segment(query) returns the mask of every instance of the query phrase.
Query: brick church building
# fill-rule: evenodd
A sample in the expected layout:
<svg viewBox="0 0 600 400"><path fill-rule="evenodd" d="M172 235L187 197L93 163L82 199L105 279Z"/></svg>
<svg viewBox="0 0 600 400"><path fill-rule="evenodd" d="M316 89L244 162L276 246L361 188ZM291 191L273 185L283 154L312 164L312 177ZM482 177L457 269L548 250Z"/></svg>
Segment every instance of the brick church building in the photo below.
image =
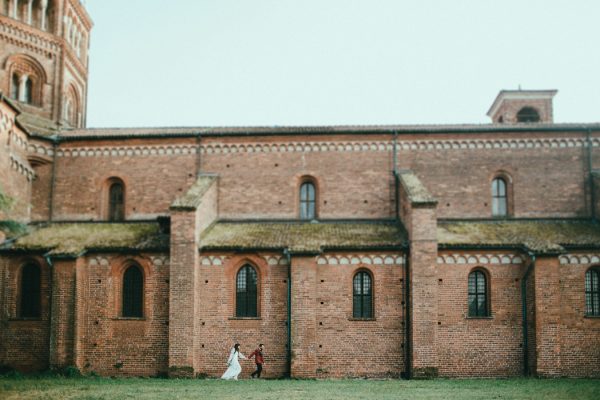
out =
<svg viewBox="0 0 600 400"><path fill-rule="evenodd" d="M0 364L26 372L70 366L108 376L221 376L230 347L237 341L247 353L260 342L266 345L266 377L488 377L541 376L600 377L600 124L553 123L553 90L502 90L489 109L490 124L363 126L99 129L85 129L91 18L78 0L1 0L0 7L0 183L3 195L15 201L0 217ZM7 219L27 223L27 230L17 230ZM245 376L253 364L243 364Z"/></svg>

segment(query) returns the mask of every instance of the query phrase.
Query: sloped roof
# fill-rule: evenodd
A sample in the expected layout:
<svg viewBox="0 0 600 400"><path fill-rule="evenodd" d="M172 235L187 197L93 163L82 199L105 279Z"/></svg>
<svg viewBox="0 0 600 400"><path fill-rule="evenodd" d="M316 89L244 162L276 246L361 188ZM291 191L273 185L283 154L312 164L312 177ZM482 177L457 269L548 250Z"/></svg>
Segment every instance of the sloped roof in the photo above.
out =
<svg viewBox="0 0 600 400"><path fill-rule="evenodd" d="M292 252L320 252L326 249L363 249L397 247L405 245L406 241L406 235L402 227L396 223L387 221L343 222L339 221L331 222L296 222L292 221L280 222L222 222L215 224L202 235L200 245L201 250L238 250L279 249L288 248Z"/></svg>
<svg viewBox="0 0 600 400"><path fill-rule="evenodd" d="M523 247L538 253L559 253L570 247L600 247L600 224L591 220L507 220L463 221L441 220L438 224L437 234L439 247L508 246Z"/></svg>
<svg viewBox="0 0 600 400"><path fill-rule="evenodd" d="M214 175L201 175L185 194L175 200L171 206L171 209L196 209L201 203L204 195L216 180L218 176Z"/></svg>
<svg viewBox="0 0 600 400"><path fill-rule="evenodd" d="M100 223L102 222L88 223L53 223L45 225L30 225L30 233L4 245L3 248L18 251L43 251L55 256L76 256L90 250L110 251L115 250L168 250L169 240L168 235L160 233L159 224L154 222Z"/></svg>
<svg viewBox="0 0 600 400"><path fill-rule="evenodd" d="M396 132L400 134L429 133L472 133L495 132L524 132L551 131L555 132L584 130L591 129L596 130L600 129L600 123L538 123L534 124L468 124L410 125L339 125L317 126L244 126L222 127L150 127L128 128L107 128L63 129L60 133L60 139L65 141L74 140L107 139L146 137L194 137L199 135L208 136L245 136L311 134L319 135L324 134L390 134Z"/></svg>

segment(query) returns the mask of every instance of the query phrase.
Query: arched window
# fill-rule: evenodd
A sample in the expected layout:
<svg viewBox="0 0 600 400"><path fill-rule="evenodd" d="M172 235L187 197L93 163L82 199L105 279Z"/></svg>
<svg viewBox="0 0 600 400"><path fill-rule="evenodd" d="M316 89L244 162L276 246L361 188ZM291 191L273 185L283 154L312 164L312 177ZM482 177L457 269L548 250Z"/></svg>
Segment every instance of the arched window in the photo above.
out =
<svg viewBox="0 0 600 400"><path fill-rule="evenodd" d="M27 77L26 79L25 77L24 92L23 99L25 103L30 104L34 103L33 102L33 83L31 79L32 78Z"/></svg>
<svg viewBox="0 0 600 400"><path fill-rule="evenodd" d="M109 206L108 217L109 221L115 222L124 220L124 187L123 183L119 181L116 181L110 184L109 193Z"/></svg>
<svg viewBox="0 0 600 400"><path fill-rule="evenodd" d="M489 316L488 291L487 275L482 270L475 270L469 274L468 281L468 303L469 309L468 313L469 317L484 317Z"/></svg>
<svg viewBox="0 0 600 400"><path fill-rule="evenodd" d="M19 99L19 91L20 81L19 77L17 73L13 73L12 78L10 94L12 99L17 100Z"/></svg>
<svg viewBox="0 0 600 400"><path fill-rule="evenodd" d="M123 277L122 306L122 316L125 317L139 318L143 317L144 278L141 269L135 265L131 265L126 270Z"/></svg>
<svg viewBox="0 0 600 400"><path fill-rule="evenodd" d="M257 298L258 293L257 288L257 272L251 265L244 265L237 274L236 283L236 317L258 317L258 312L257 307L258 303Z"/></svg>
<svg viewBox="0 0 600 400"><path fill-rule="evenodd" d="M495 178L492 182L492 215L496 217L508 216L508 203L507 186L505 178Z"/></svg>
<svg viewBox="0 0 600 400"><path fill-rule="evenodd" d="M353 317L366 319L373 318L373 307L372 284L371 276L366 271L361 271L356 274L353 279Z"/></svg>
<svg viewBox="0 0 600 400"><path fill-rule="evenodd" d="M39 318L41 315L41 272L39 267L33 263L29 263L24 265L21 272L19 312L19 317L24 318Z"/></svg>
<svg viewBox="0 0 600 400"><path fill-rule="evenodd" d="M540 118L539 114L537 110L531 107L523 107L517 114L517 121L520 122L539 122Z"/></svg>
<svg viewBox="0 0 600 400"><path fill-rule="evenodd" d="M316 194L315 185L311 182L303 182L300 188L300 219L307 220L311 220L316 218Z"/></svg>
<svg viewBox="0 0 600 400"><path fill-rule="evenodd" d="M600 268L591 268L586 272L585 279L586 312L586 315L593 316L600 316Z"/></svg>

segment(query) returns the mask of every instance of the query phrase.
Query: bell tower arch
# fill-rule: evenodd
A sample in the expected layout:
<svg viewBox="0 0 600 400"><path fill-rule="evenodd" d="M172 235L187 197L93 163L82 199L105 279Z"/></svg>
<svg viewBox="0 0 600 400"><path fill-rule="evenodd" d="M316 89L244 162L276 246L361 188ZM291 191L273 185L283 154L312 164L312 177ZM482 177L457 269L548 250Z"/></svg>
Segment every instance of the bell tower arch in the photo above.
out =
<svg viewBox="0 0 600 400"><path fill-rule="evenodd" d="M0 91L7 97L12 98L23 112L34 115L46 124L57 127L81 128L86 126L88 79L88 52L93 22L80 0L0 0Z"/></svg>

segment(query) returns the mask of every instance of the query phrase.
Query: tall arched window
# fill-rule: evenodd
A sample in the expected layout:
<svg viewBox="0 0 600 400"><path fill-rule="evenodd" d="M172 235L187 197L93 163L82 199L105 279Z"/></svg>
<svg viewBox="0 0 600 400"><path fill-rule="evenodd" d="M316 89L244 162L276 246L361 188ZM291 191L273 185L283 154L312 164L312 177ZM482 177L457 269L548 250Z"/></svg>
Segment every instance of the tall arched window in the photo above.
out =
<svg viewBox="0 0 600 400"><path fill-rule="evenodd" d="M114 222L119 221L123 221L125 216L124 209L124 186L122 182L119 181L115 181L110 184L109 193L109 203L108 220Z"/></svg>
<svg viewBox="0 0 600 400"><path fill-rule="evenodd" d="M41 315L41 273L40 268L35 264L29 263L23 266L21 273L20 290L19 295L20 299L19 306L19 317L24 318L39 318Z"/></svg>
<svg viewBox="0 0 600 400"><path fill-rule="evenodd" d="M487 275L482 270L475 270L469 274L468 281L468 304L469 308L468 315L471 317L484 317L489 316L488 291Z"/></svg>
<svg viewBox="0 0 600 400"><path fill-rule="evenodd" d="M587 271L585 277L586 315L591 316L600 316L600 268L592 268Z"/></svg>
<svg viewBox="0 0 600 400"><path fill-rule="evenodd" d="M17 100L19 99L19 89L20 81L19 77L17 73L13 73L12 77L10 95L12 99Z"/></svg>
<svg viewBox="0 0 600 400"><path fill-rule="evenodd" d="M316 194L315 185L311 182L308 181L303 183L300 188L300 219L307 220L311 220L316 218Z"/></svg>
<svg viewBox="0 0 600 400"><path fill-rule="evenodd" d="M366 271L361 271L356 274L353 279L353 318L361 318L368 319L373 318L373 306L372 283L371 276Z"/></svg>
<svg viewBox="0 0 600 400"><path fill-rule="evenodd" d="M495 178L492 182L492 215L496 217L508 216L508 196L506 180L503 178Z"/></svg>
<svg viewBox="0 0 600 400"><path fill-rule="evenodd" d="M136 265L131 265L126 270L123 277L122 306L122 316L125 317L139 318L143 317L144 278L141 269Z"/></svg>
<svg viewBox="0 0 600 400"><path fill-rule="evenodd" d="M539 122L540 118L539 114L537 110L531 107L523 107L517 114L517 121L520 122Z"/></svg>
<svg viewBox="0 0 600 400"><path fill-rule="evenodd" d="M23 101L28 104L32 104L33 102L33 83L31 79L32 78L27 77L25 81L24 88L24 90Z"/></svg>
<svg viewBox="0 0 600 400"><path fill-rule="evenodd" d="M236 317L258 317L258 309L257 272L251 265L245 265L238 272L236 280Z"/></svg>

